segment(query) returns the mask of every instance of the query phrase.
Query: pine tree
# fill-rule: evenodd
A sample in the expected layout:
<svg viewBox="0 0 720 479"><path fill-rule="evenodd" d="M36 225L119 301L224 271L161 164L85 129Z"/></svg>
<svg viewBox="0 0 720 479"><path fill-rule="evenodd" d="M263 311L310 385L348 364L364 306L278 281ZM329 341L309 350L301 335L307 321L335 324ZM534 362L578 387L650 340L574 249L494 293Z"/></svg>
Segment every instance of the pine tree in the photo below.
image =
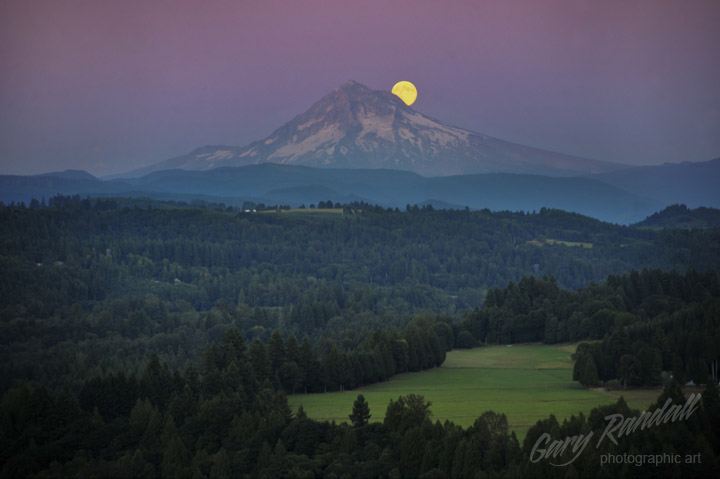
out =
<svg viewBox="0 0 720 479"><path fill-rule="evenodd" d="M249 355L250 363L258 381L261 382L271 377L271 363L268 357L264 343L258 339L255 339L250 348Z"/></svg>
<svg viewBox="0 0 720 479"><path fill-rule="evenodd" d="M596 364L594 358L588 354L580 379L581 384L588 386L597 386L599 381L598 373Z"/></svg>
<svg viewBox="0 0 720 479"><path fill-rule="evenodd" d="M371 417L369 406L362 394L359 394L353 405L353 409L352 413L349 417L354 427L361 427L366 425Z"/></svg>
<svg viewBox="0 0 720 479"><path fill-rule="evenodd" d="M268 355L271 362L272 373L275 373L286 359L286 354L284 342L278 330L275 330L271 336L268 345Z"/></svg>
<svg viewBox="0 0 720 479"><path fill-rule="evenodd" d="M224 448L221 448L217 453L212 456L212 464L210 472L210 477L217 478L227 478L231 477L231 465L229 456Z"/></svg>

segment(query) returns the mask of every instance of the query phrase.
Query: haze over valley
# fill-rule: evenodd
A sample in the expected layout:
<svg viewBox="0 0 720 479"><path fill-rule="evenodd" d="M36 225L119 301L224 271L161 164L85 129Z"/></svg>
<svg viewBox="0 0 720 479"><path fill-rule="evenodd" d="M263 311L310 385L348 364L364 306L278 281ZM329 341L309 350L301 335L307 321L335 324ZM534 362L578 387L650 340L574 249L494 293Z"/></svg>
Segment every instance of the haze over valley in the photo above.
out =
<svg viewBox="0 0 720 479"><path fill-rule="evenodd" d="M195 198L241 206L246 202L300 206L328 200L343 203L361 201L395 208L413 204L430 204L441 207L521 211L531 212L546 207L576 212L606 221L625 224L637 222L671 204L720 207L720 193L715 180L720 174L720 159L702 163L687 163L649 167L635 167L568 156L511 143L442 123L414 111L389 92L374 91L352 80L337 88L267 137L245 147L207 146L146 168L101 180L85 172L60 172L26 177L5 175L0 177L2 202L29 202L31 198L50 197L56 193L143 197L190 201Z"/></svg>

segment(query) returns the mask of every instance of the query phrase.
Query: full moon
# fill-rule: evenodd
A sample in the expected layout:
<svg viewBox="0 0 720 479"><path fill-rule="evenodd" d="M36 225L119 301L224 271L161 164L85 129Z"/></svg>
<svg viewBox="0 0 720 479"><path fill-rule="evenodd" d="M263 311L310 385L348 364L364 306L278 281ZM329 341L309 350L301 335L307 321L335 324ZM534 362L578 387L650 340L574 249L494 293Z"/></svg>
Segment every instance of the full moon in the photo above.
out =
<svg viewBox="0 0 720 479"><path fill-rule="evenodd" d="M417 89L411 82L407 81L400 81L393 86L391 92L403 100L404 103L409 106L415 102L417 98Z"/></svg>

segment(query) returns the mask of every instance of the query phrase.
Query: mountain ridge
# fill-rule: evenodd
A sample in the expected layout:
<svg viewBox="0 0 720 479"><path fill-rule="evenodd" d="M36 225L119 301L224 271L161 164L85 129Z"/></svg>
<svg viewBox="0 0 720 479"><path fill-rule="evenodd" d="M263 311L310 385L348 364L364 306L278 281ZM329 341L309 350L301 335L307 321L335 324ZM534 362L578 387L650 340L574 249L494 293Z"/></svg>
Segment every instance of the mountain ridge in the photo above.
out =
<svg viewBox="0 0 720 479"><path fill-rule="evenodd" d="M703 162L666 163L654 166L635 166L618 170L589 176L596 179L642 196L661 198L667 205L676 204L685 204L690 207L720 207L720 188L718 188L718 178L720 178L720 157Z"/></svg>
<svg viewBox="0 0 720 479"><path fill-rule="evenodd" d="M643 198L595 179L574 177L550 177L501 173L428 177L402 170L369 169L324 169L293 165L260 164L241 167L225 167L201 171L175 170L156 172L139 179L124 180L136 190L212 195L228 198L259 198L268 204L287 203L295 205L323 200L346 201L351 198L359 198L388 207L403 207L407 204L421 204L429 200L476 209L533 211L545 207L573 211L607 221L625 223L639 221L665 205L650 198ZM331 192L338 192L339 196L330 197Z"/></svg>
<svg viewBox="0 0 720 479"><path fill-rule="evenodd" d="M328 200L346 202L357 200L393 207L432 201L442 204L479 209L532 211L545 207L573 211L606 221L628 224L639 222L668 205L682 203L694 206L720 207L720 190L716 187L715 172L720 166L720 158L708 162L642 167L645 173L661 182L661 189L643 183L643 177L632 167L605 180L599 175L587 177L554 177L500 173L427 177L409 171L386 169L360 169L316 168L299 165L264 163L239 167L220 167L203 171L177 169L157 171L140 178L117 180L87 179L91 174L71 173L76 179L45 175L27 176L0 175L0 202L28 201L32 198L50 197L58 193L107 196L149 197L186 200L196 198L241 205L244 200L274 204L279 203L296 205ZM703 180L695 180L699 174Z"/></svg>
<svg viewBox="0 0 720 479"><path fill-rule="evenodd" d="M643 221L633 224L633 227L654 229L673 228L691 229L698 228L711 228L720 226L720 209L703 207L699 207L694 209L689 209L685 204L674 204L649 216Z"/></svg>

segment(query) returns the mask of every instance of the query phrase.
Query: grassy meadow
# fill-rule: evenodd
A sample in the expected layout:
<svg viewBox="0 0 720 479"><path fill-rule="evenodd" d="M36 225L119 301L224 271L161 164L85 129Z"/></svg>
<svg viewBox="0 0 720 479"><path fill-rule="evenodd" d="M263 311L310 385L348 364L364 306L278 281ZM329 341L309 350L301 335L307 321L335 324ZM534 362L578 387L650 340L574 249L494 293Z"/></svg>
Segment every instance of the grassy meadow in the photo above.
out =
<svg viewBox="0 0 720 479"><path fill-rule="evenodd" d="M292 208L287 210L269 210L260 212L266 214L272 213L289 214L301 214L326 215L330 214L343 215L343 208Z"/></svg>
<svg viewBox="0 0 720 479"><path fill-rule="evenodd" d="M536 240L530 240L526 241L527 244L531 244L537 246L541 246L545 244L553 245L556 244L562 244L566 246L573 247L592 248L594 243L582 242L575 242L567 241L552 239L545 239L544 241Z"/></svg>
<svg viewBox="0 0 720 479"><path fill-rule="evenodd" d="M311 418L347 422L354 400L362 392L371 408L372 421L382 421L389 400L411 393L420 394L430 401L433 418L442 421L447 419L464 426L470 426L477 416L488 410L505 413L511 427L522 441L528 428L553 413L560 420L580 412L588 413L593 407L614 402L623 395L632 408L644 409L658 397L660 390L656 389L621 391L608 391L585 389L572 379L572 354L576 345L555 345L524 344L509 346L495 346L448 352L446 361L441 367L426 371L397 375L387 382L370 385L350 391L289 396L288 400L293 410L302 405Z"/></svg>

